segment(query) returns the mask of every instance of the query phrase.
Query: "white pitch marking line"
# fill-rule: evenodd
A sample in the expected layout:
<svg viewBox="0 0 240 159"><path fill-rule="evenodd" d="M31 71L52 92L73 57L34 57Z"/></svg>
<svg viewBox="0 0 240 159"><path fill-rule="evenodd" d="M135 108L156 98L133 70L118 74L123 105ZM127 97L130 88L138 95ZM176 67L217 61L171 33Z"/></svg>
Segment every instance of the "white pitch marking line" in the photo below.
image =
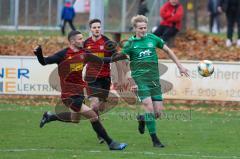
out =
<svg viewBox="0 0 240 159"><path fill-rule="evenodd" d="M123 151L105 151L95 150L92 150L88 151L84 151L82 152L97 153L102 153L117 152L125 154L140 154L144 155L161 156L169 156L186 157L192 157L209 158L216 158L227 159L231 158L232 159L240 159L240 156L220 156L206 155L202 155L184 154L179 154L163 153L159 153L144 151L146 152L136 151L129 152ZM0 152L19 152L36 151L66 151L75 152L80 150L68 149L44 149L30 148L28 149L0 149Z"/></svg>

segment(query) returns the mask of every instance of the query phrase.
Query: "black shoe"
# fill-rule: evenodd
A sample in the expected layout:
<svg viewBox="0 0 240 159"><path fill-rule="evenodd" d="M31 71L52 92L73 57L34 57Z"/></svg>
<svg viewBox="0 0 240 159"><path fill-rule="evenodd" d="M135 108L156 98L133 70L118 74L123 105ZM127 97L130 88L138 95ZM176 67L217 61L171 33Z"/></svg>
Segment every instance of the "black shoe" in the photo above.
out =
<svg viewBox="0 0 240 159"><path fill-rule="evenodd" d="M42 118L40 122L40 128L42 128L46 123L50 122L48 112L45 112L42 117Z"/></svg>
<svg viewBox="0 0 240 159"><path fill-rule="evenodd" d="M165 147L160 141L155 132L154 134L152 134L150 135L153 143L154 148L155 147L161 148Z"/></svg>
<svg viewBox="0 0 240 159"><path fill-rule="evenodd" d="M153 145L153 147L162 148L166 147L160 142L154 142Z"/></svg>
<svg viewBox="0 0 240 159"><path fill-rule="evenodd" d="M112 150L122 150L126 148L127 144L125 143L120 143L113 141L112 142L109 146L109 149Z"/></svg>
<svg viewBox="0 0 240 159"><path fill-rule="evenodd" d="M137 118L139 126L138 124L138 130L140 134L144 134L145 130L145 125L144 116L142 115L138 115Z"/></svg>
<svg viewBox="0 0 240 159"><path fill-rule="evenodd" d="M102 137L98 136L97 137L99 141L99 144L103 144L104 143L104 139Z"/></svg>

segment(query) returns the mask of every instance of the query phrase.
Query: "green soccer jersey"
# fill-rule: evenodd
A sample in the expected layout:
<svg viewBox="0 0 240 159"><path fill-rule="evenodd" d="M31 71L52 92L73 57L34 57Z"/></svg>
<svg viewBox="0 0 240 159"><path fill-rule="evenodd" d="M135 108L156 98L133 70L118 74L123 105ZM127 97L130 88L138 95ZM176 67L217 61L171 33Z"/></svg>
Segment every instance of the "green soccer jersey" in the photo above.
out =
<svg viewBox="0 0 240 159"><path fill-rule="evenodd" d="M155 34L148 33L142 38L137 38L134 36L128 39L128 40L124 46L122 52L123 54L127 54L130 58L130 63L131 73L132 77L136 80L144 80L148 79L152 80L159 79L158 59L156 51L156 48L160 48L162 49L165 43L162 39L154 35Z"/></svg>

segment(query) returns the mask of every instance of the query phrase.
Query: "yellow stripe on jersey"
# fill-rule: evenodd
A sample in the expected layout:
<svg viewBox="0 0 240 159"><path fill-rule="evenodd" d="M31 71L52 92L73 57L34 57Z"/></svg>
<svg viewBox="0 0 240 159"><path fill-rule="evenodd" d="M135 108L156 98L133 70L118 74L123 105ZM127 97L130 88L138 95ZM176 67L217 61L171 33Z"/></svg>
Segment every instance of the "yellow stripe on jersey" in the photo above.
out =
<svg viewBox="0 0 240 159"><path fill-rule="evenodd" d="M102 58L104 57L104 52L97 52L99 53L94 53L94 55L99 57Z"/></svg>
<svg viewBox="0 0 240 159"><path fill-rule="evenodd" d="M73 63L71 64L70 65L70 72L77 71L81 71L83 68L83 63Z"/></svg>

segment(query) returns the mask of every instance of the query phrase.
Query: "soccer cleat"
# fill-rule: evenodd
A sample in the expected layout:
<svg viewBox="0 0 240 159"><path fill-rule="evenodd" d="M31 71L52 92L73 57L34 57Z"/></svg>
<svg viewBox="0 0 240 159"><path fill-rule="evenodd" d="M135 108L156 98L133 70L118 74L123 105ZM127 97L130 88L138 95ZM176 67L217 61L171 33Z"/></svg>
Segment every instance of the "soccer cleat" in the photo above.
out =
<svg viewBox="0 0 240 159"><path fill-rule="evenodd" d="M40 128L42 128L46 123L50 122L49 117L49 116L48 112L45 112L42 117L41 121L40 122Z"/></svg>
<svg viewBox="0 0 240 159"><path fill-rule="evenodd" d="M127 144L125 143L120 143L113 141L112 142L109 146L109 149L112 150L122 150L126 148Z"/></svg>
<svg viewBox="0 0 240 159"><path fill-rule="evenodd" d="M153 147L162 148L166 147L160 142L153 142Z"/></svg>
<svg viewBox="0 0 240 159"><path fill-rule="evenodd" d="M138 130L140 134L144 134L145 129L145 125L144 116L142 115L138 115L137 118L139 126L138 124Z"/></svg>
<svg viewBox="0 0 240 159"><path fill-rule="evenodd" d="M164 148L165 147L160 141L156 135L157 134L152 134L151 137L152 137L153 147Z"/></svg>
<svg viewBox="0 0 240 159"><path fill-rule="evenodd" d="M104 143L104 139L102 137L98 136L97 137L99 141L99 144L103 144Z"/></svg>
<svg viewBox="0 0 240 159"><path fill-rule="evenodd" d="M157 133L154 133L150 135L153 143L153 147L156 147L161 148L165 147L160 141L156 134Z"/></svg>

